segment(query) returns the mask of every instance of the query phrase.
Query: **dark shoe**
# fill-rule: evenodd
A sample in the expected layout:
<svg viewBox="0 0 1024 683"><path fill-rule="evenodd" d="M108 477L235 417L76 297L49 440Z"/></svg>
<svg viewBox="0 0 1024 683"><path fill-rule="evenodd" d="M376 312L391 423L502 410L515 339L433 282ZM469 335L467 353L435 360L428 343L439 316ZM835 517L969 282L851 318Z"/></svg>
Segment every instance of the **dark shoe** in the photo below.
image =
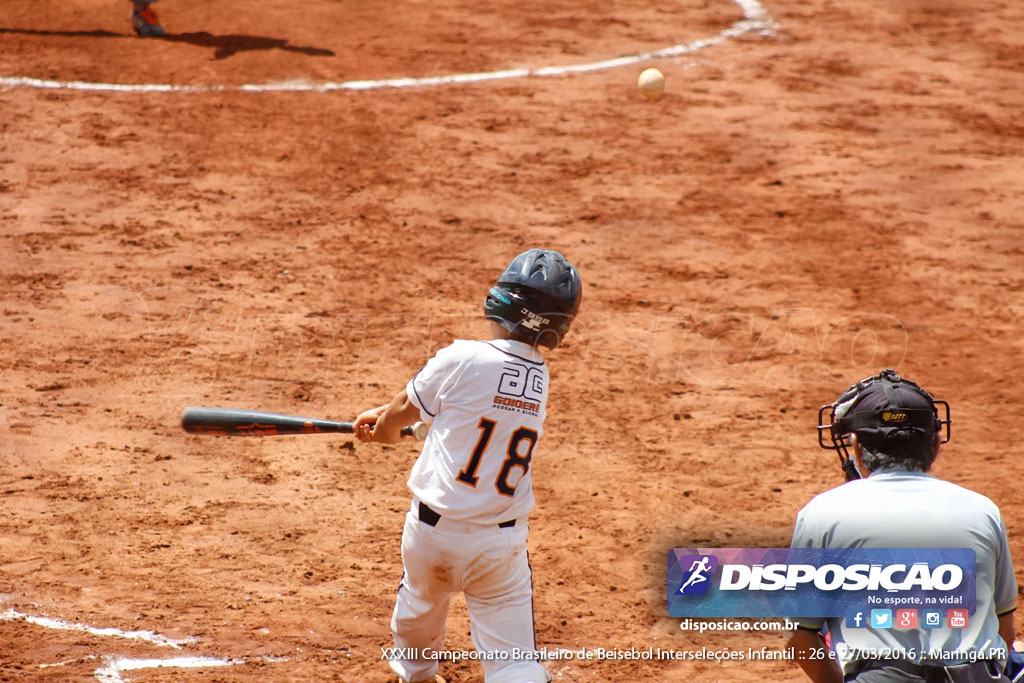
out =
<svg viewBox="0 0 1024 683"><path fill-rule="evenodd" d="M148 4L145 9L132 12L132 25L136 33L141 37L161 37L166 35L165 29L159 25L159 21L155 12Z"/></svg>

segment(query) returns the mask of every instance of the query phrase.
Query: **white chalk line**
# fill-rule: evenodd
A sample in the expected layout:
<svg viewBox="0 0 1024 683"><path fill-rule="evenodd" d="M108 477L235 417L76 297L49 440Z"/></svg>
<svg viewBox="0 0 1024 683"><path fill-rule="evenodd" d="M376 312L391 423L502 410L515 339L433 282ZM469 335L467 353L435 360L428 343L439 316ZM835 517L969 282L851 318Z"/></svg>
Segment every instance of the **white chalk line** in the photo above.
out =
<svg viewBox="0 0 1024 683"><path fill-rule="evenodd" d="M104 657L104 665L95 670L94 678L105 683L124 683L120 672L151 668L198 668L231 666L251 661L281 662L288 658L267 656L252 658L237 658L227 659L205 656L182 656L165 659L144 658ZM45 628L88 633L95 636L120 638L145 642L161 647L168 647L179 650L184 646L197 644L198 639L191 636L181 639L175 639L146 630L128 631L110 627L104 628L52 618L29 615L12 609L0 613L0 621L22 621ZM40 669L65 666L84 661L98 659L95 654L83 658L68 660L52 664L39 664Z"/></svg>
<svg viewBox="0 0 1024 683"><path fill-rule="evenodd" d="M78 623L68 622L58 619L28 615L13 609L9 609L0 614L0 621L7 621L18 620L51 629L83 632L102 637L113 637L146 642L161 647L168 647L179 650L183 646L195 644L198 640L191 636L183 639L175 639L148 631L143 630L133 631L125 631L115 628L100 628Z"/></svg>
<svg viewBox="0 0 1024 683"><path fill-rule="evenodd" d="M747 34L775 35L776 26L759 0L733 0L742 10L745 17L712 37L648 52L577 65L550 66L533 69L526 68L419 78L408 77L377 80L363 80L339 82L311 83L302 80L261 84L197 86L162 84L120 84L50 80L21 77L0 77L0 86L85 91L198 93L225 91L262 93L269 92L305 92L362 91L386 88L424 87L482 82L494 80L554 76L603 70L688 54L721 44L727 40Z"/></svg>
<svg viewBox="0 0 1024 683"><path fill-rule="evenodd" d="M105 665L95 670L94 677L104 683L124 683L121 672L150 668L198 668L232 666L242 660L226 660L208 657L177 657L169 659L147 659L109 658Z"/></svg>
<svg viewBox="0 0 1024 683"><path fill-rule="evenodd" d="M81 662L94 660L98 659L97 655L88 655L84 657L72 659L50 664L38 664L39 668L42 669L62 667Z"/></svg>
<svg viewBox="0 0 1024 683"><path fill-rule="evenodd" d="M213 657L199 656L195 657L178 657L167 659L141 658L107 658L106 664L94 671L94 677L103 683L125 683L125 679L121 677L121 672L153 668L206 668L232 666L252 661L278 662L287 661L287 658L265 656L256 658L221 659Z"/></svg>

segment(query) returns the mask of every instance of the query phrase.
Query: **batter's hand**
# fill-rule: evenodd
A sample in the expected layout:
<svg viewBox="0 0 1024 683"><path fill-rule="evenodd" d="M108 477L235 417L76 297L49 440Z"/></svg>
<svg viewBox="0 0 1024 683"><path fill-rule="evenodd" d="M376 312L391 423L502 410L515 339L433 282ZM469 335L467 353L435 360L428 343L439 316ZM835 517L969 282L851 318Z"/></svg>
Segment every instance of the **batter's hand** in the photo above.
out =
<svg viewBox="0 0 1024 683"><path fill-rule="evenodd" d="M382 414L384 413L388 406L387 404L367 410L359 414L353 422L353 433L358 440L368 443L373 442L373 428Z"/></svg>
<svg viewBox="0 0 1024 683"><path fill-rule="evenodd" d="M353 430L357 438L362 441L389 444L397 443L402 439L402 428L410 425L419 418L419 410L409 399L404 389L393 398L389 404L363 412L356 419L353 424Z"/></svg>

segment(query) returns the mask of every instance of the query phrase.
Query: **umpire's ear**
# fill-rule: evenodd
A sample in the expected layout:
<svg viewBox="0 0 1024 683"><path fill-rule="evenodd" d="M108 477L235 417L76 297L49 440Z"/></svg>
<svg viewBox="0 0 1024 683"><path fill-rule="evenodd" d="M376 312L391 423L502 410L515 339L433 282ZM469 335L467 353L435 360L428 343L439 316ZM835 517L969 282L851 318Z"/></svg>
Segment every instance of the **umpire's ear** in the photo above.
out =
<svg viewBox="0 0 1024 683"><path fill-rule="evenodd" d="M863 450L855 433L850 433L850 444L853 450L854 462L858 471L862 477L867 476L863 473L871 473L865 466L862 459Z"/></svg>

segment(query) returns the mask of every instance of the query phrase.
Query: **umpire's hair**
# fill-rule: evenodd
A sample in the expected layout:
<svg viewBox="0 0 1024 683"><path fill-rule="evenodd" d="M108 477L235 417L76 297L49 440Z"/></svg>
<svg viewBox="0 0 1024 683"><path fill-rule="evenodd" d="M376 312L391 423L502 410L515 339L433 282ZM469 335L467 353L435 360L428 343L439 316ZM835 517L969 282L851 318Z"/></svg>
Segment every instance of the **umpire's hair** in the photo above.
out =
<svg viewBox="0 0 1024 683"><path fill-rule="evenodd" d="M936 449L933 440L886 445L882 447L866 447L861 443L861 459L865 467L872 472L884 469L893 469L928 472L936 458Z"/></svg>

